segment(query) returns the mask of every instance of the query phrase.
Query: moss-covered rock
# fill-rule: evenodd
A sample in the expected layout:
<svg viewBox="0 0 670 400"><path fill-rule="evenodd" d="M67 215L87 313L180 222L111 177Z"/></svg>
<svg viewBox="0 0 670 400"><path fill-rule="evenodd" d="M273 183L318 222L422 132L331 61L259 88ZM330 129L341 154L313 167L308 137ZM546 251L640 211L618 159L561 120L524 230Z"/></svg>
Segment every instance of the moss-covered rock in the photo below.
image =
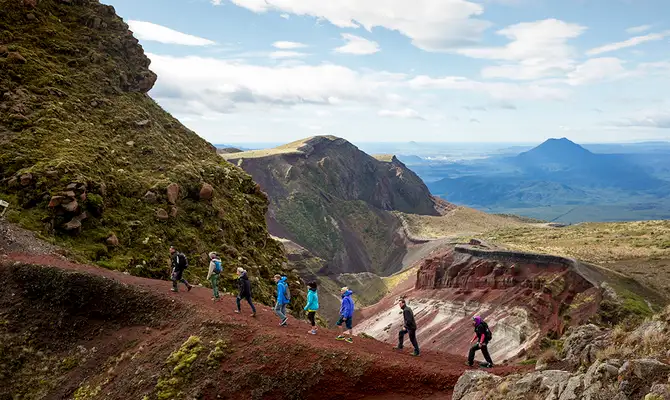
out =
<svg viewBox="0 0 670 400"><path fill-rule="evenodd" d="M0 197L12 203L7 218L41 234L69 250L76 259L146 277L169 278L168 248L172 243L189 256L190 266L185 275L197 283L205 279L207 260L200 255L218 251L228 272L241 265L258 279L258 299L269 304L272 296L270 277L280 270L284 257L280 246L268 236L265 219L269 201L246 173L217 156L215 148L163 110L146 94L157 78L149 69L150 62L122 19L115 14L114 8L92 0L63 1L41 0L30 11L34 18L28 19L23 0L0 0L0 49L0 83ZM212 188L211 199L201 201L202 187ZM156 219L156 209L167 210L168 218ZM234 279L223 279L222 286L233 289ZM26 61L19 63L9 55L19 53ZM143 199L149 191L155 194L153 203ZM108 241L112 232L116 239Z"/></svg>

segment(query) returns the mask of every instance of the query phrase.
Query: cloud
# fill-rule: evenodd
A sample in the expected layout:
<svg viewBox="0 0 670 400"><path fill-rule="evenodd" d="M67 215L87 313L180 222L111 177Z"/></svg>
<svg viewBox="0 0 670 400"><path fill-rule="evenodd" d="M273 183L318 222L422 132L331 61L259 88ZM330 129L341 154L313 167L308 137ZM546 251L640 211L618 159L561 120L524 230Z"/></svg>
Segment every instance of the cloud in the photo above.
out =
<svg viewBox="0 0 670 400"><path fill-rule="evenodd" d="M129 20L128 24L137 39L147 41L153 41L168 44L172 44L190 46L205 46L217 44L214 41L187 34L159 25L149 22L143 21Z"/></svg>
<svg viewBox="0 0 670 400"><path fill-rule="evenodd" d="M614 126L623 127L644 127L649 128L670 129L670 113L666 110L654 110L652 111L645 111L636 116L612 123Z"/></svg>
<svg viewBox="0 0 670 400"><path fill-rule="evenodd" d="M340 28L363 28L370 31L375 27L381 27L398 32L411 39L415 46L428 51L444 51L477 43L483 33L491 24L478 18L484 11L483 6L472 1L464 0L416 0L411 2L404 0L349 0L327 1L301 0L229 0L233 3L257 13L272 11L303 16L309 16L325 20Z"/></svg>
<svg viewBox="0 0 670 400"><path fill-rule="evenodd" d="M637 36L624 41L609 44L592 49L586 52L587 55L592 56L601 54L622 49L636 46L650 41L655 41L664 39L666 37L670 36L670 31L664 31L664 32L645 35L643 36Z"/></svg>
<svg viewBox="0 0 670 400"><path fill-rule="evenodd" d="M642 25L640 26L631 27L627 29L626 28L626 32L630 34L637 34L645 32L651 29L653 27L650 25Z"/></svg>
<svg viewBox="0 0 670 400"><path fill-rule="evenodd" d="M409 86L415 89L431 89L454 90L481 92L487 94L491 97L498 100L565 100L568 96L570 92L562 88L555 87L537 83L531 84L521 84L502 82L495 82L479 81L473 80L463 77L450 76L438 78L434 78L423 75L412 79L408 82Z"/></svg>
<svg viewBox="0 0 670 400"><path fill-rule="evenodd" d="M576 86L620 79L632 74L624 68L622 59L611 57L598 58L590 59L575 68L576 69L568 74L567 82L569 85Z"/></svg>
<svg viewBox="0 0 670 400"><path fill-rule="evenodd" d="M290 15L288 14L283 13L283 14L280 15L280 17L286 19L286 20L290 19Z"/></svg>
<svg viewBox="0 0 670 400"><path fill-rule="evenodd" d="M464 55L472 58L498 60L500 65L485 67L482 71L482 76L486 78L504 78L516 80L534 80L563 74L574 68L576 51L573 47L567 44L568 40L576 38L585 31L587 27L554 19L548 19L539 21L521 23L509 26L496 33L511 40L506 46L494 47L466 48L457 50L458 54Z"/></svg>
<svg viewBox="0 0 670 400"><path fill-rule="evenodd" d="M416 119L423 120L424 118L415 110L408 108L400 110L379 110L378 115L382 117L386 117L406 119Z"/></svg>
<svg viewBox="0 0 670 400"><path fill-rule="evenodd" d="M273 43L273 47L284 50L290 50L295 49L304 48L308 47L308 45L301 43L297 42L283 41L278 41Z"/></svg>
<svg viewBox="0 0 670 400"><path fill-rule="evenodd" d="M473 118L472 118L468 121L471 123L481 123L481 121L477 119Z"/></svg>
<svg viewBox="0 0 670 400"><path fill-rule="evenodd" d="M388 104L387 96L391 91L403 82L400 76L370 71L360 72L341 66L329 64L314 65L285 65L275 66L253 65L240 61L232 61L193 56L183 57L149 54L151 61L151 69L159 75L159 81L150 94L173 112L181 114L207 115L209 113L229 113L242 111L248 108L287 107L308 104L336 106L354 103L376 106Z"/></svg>
<svg viewBox="0 0 670 400"><path fill-rule="evenodd" d="M269 54L270 58L279 59L295 58L299 58L307 56L307 55L308 54L299 52L291 51L274 51Z"/></svg>
<svg viewBox="0 0 670 400"><path fill-rule="evenodd" d="M366 55L373 54L380 51L378 43L352 34L342 33L341 37L348 42L344 45L333 50L338 53L360 55Z"/></svg>

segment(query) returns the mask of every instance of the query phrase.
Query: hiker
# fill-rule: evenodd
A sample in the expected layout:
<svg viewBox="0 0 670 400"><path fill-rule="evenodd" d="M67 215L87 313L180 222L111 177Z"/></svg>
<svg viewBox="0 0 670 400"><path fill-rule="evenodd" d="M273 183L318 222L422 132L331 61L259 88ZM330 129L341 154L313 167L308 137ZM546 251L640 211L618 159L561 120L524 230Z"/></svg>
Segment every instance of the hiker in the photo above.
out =
<svg viewBox="0 0 670 400"><path fill-rule="evenodd" d="M352 334L353 321L354 307L354 303L351 297L353 292L346 287L342 287L341 292L342 302L340 312L340 317L336 324L336 325L340 327L341 333L336 339L339 340L343 340L349 343L353 343ZM348 333L348 337L345 337L345 333L349 332ZM346 330L344 329L343 324L346 326Z"/></svg>
<svg viewBox="0 0 670 400"><path fill-rule="evenodd" d="M317 335L317 329L315 320L316 312L318 311L319 307L317 289L317 282L309 282L308 285L309 291L308 289L307 303L304 309L307 313L308 320L310 321L312 328L308 333L313 335Z"/></svg>
<svg viewBox="0 0 670 400"><path fill-rule="evenodd" d="M398 340L398 344L396 349L401 350L403 349L404 336L409 333L409 338L414 348L413 356L419 356L420 354L419 346L416 337L416 331L417 327L412 309L406 305L406 299L400 299L398 303L401 310L402 310L404 322L403 329L399 331Z"/></svg>
<svg viewBox="0 0 670 400"><path fill-rule="evenodd" d="M220 299L218 287L219 278L222 270L221 260L215 252L210 252L209 255L210 261L207 279L211 283L213 292L213 296L212 300L216 302Z"/></svg>
<svg viewBox="0 0 670 400"><path fill-rule="evenodd" d="M188 267L188 262L186 256L182 253L177 251L174 246L170 246L171 261L172 269L172 273L171 278L173 285L172 292L178 292L178 283L181 282L186 286L188 291L192 290L192 285L189 284L187 280L183 278L183 274L184 270Z"/></svg>
<svg viewBox="0 0 670 400"><path fill-rule="evenodd" d="M240 267L237 268L239 294L236 299L237 306L237 310L234 312L238 314L241 313L241 300L245 299L251 307L252 311L251 317L256 317L256 309L252 301L251 294L251 284L247 275L247 271Z"/></svg>
<svg viewBox="0 0 670 400"><path fill-rule="evenodd" d="M482 364L482 367L491 368L494 366L488 350L488 344L492 338L492 334L486 322L485 323L479 315L472 318L474 327L475 335L471 342L471 343L478 342L470 348L468 359L468 366L473 367L475 354L477 350L481 350L482 353L486 361L486 364Z"/></svg>
<svg viewBox="0 0 670 400"><path fill-rule="evenodd" d="M287 279L285 276L275 275L274 280L277 284L277 299L276 304L274 310L276 314L280 319L280 326L286 326L288 321L286 314L286 307L290 302L290 293L289 288L287 283Z"/></svg>

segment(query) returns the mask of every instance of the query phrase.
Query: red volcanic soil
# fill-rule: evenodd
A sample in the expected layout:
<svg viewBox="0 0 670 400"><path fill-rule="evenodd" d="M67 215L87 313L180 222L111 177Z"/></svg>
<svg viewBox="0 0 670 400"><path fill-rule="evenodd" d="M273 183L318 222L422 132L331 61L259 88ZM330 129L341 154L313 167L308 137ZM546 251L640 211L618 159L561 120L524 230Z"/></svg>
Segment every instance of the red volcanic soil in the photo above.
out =
<svg viewBox="0 0 670 400"><path fill-rule="evenodd" d="M423 352L420 358L396 352L387 344L369 338L355 337L353 344L335 341L336 331L321 328L317 336L307 335L308 324L290 317L288 327L279 327L277 318L269 307L258 305L258 317L250 318L248 305L243 303L243 315L234 314L235 297L225 294L221 302L213 303L210 289L196 287L190 292L170 293L170 282L140 278L92 266L73 263L57 255L11 253L0 256L0 284L9 289L0 295L0 316L8 316L9 332L38 331L36 346L53 355L70 354L76 346L95 347L97 351L92 359L67 374L61 385L53 389L46 398L72 398L74 392L84 381L102 385L102 394L111 399L141 398L148 393L153 400L157 381L171 373L164 360L191 335L203 336L203 343L213 343L222 334L228 342L229 354L213 371L204 364L205 354L184 382L184 393L206 399L229 398L244 399L248 398L277 399L292 398L335 399L344 396L349 399L402 398L406 399L449 398L456 382L465 369L464 358L433 351ZM0 378L0 399L5 389L12 393L12 374ZM111 356L121 358L111 378L105 363ZM497 367L491 371L502 376L517 371L515 367ZM45 292L62 288L67 294ZM94 294L90 305L87 299L89 290ZM132 358L122 356L135 352ZM77 298L86 303L77 305Z"/></svg>

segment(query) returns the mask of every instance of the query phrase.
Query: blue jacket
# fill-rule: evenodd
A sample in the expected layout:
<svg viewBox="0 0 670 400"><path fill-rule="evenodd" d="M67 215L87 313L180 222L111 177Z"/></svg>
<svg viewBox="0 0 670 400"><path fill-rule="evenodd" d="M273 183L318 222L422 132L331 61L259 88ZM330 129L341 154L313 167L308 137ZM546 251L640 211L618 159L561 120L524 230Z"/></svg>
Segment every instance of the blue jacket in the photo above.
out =
<svg viewBox="0 0 670 400"><path fill-rule="evenodd" d="M353 317L354 311L354 303L351 297L353 291L349 290L342 294L342 302L340 311L340 315L345 318L349 318Z"/></svg>
<svg viewBox="0 0 670 400"><path fill-rule="evenodd" d="M308 290L307 302L306 306L304 308L305 311L316 311L319 309L318 296L317 291L312 289Z"/></svg>
<svg viewBox="0 0 670 400"><path fill-rule="evenodd" d="M287 279L284 275L277 284L277 303L280 304L289 304L290 302L285 296L286 288L288 284L286 283Z"/></svg>

